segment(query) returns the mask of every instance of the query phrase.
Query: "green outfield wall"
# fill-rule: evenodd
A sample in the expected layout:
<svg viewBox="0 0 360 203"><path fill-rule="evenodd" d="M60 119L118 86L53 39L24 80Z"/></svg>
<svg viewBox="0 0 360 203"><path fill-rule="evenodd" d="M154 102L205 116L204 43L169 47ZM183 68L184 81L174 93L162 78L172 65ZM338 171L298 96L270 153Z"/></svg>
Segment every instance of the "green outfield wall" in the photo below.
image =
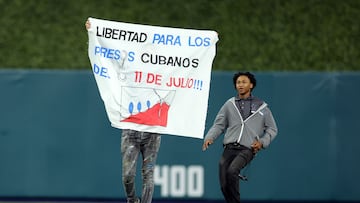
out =
<svg viewBox="0 0 360 203"><path fill-rule="evenodd" d="M0 198L14 197L27 198L98 198L123 199L124 195L121 179L120 130L111 127L109 122L93 76L90 71L56 71L0 70ZM360 156L358 150L360 139L359 129L360 121L360 110L357 106L360 102L360 72L333 72L329 73L307 72L303 73L285 72L254 72L259 82L253 94L266 100L272 110L279 129L278 136L269 148L260 152L245 172L250 181L241 183L241 198L248 200L322 200L331 201L360 200L359 174L360 168ZM164 134L156 166L154 199L184 199L217 200L222 199L217 175L218 171L218 163L222 150L222 139L217 140L205 153L201 151L202 140ZM232 72L213 72L206 125L206 131L210 127L218 110L227 99L235 94L232 83ZM140 175L137 176L138 192L140 192Z"/></svg>

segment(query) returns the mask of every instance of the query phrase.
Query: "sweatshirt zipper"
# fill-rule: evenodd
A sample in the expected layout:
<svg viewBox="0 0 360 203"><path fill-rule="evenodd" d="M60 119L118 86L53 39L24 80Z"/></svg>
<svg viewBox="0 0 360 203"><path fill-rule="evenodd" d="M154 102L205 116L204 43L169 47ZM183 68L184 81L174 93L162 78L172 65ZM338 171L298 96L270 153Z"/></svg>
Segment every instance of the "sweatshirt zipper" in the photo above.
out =
<svg viewBox="0 0 360 203"><path fill-rule="evenodd" d="M244 121L242 117L240 112L239 111L239 110L236 105L234 99L232 103L237 111L241 121L241 128L240 132L239 137L237 140L237 143L240 143L240 140L242 136L244 125Z"/></svg>
<svg viewBox="0 0 360 203"><path fill-rule="evenodd" d="M264 103L257 109L259 110L257 110L247 118L244 122L245 122L252 117L261 110L267 106L267 105L268 104Z"/></svg>
<svg viewBox="0 0 360 203"><path fill-rule="evenodd" d="M237 143L240 143L240 140L242 136L244 127L244 123L250 118L261 110L267 106L267 104L265 103L261 105L258 109L259 110L257 110L246 119L245 118L245 122L243 119L240 112L235 103L235 100L232 101L234 102L232 102L239 115L241 119L241 125L242 123L241 127L239 137L237 140Z"/></svg>

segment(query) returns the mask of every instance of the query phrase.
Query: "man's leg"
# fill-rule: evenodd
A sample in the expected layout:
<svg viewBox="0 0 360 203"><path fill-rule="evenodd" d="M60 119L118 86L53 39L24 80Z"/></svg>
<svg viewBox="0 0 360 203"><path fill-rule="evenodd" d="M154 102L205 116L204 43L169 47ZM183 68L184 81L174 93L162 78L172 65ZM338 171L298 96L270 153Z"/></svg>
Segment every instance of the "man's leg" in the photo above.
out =
<svg viewBox="0 0 360 203"><path fill-rule="evenodd" d="M240 195L239 182L239 178L240 170L246 166L252 159L253 158L253 154L251 150L247 149L239 149L235 151L237 151L237 155L232 161L227 170L226 175L226 179L227 183L226 185L226 189L228 196L227 202L231 203L240 203Z"/></svg>
<svg viewBox="0 0 360 203"><path fill-rule="evenodd" d="M225 148L223 152L222 156L219 163L219 179L222 193L227 203L231 202L230 196L231 194L228 188L227 173L229 166L236 155L236 151L233 150L228 148Z"/></svg>
<svg viewBox="0 0 360 203"><path fill-rule="evenodd" d="M141 202L144 203L151 203L152 201L153 194L154 188L154 184L153 175L156 162L157 156L161 141L161 136L160 134L150 133L143 133L141 148L142 155L143 159L142 168L142 176L143 182L142 195Z"/></svg>
<svg viewBox="0 0 360 203"><path fill-rule="evenodd" d="M121 146L122 162L122 177L123 185L127 198L127 202L129 203L133 203L138 202L138 198L136 197L135 186L136 164L140 149L140 145L138 143L138 132L130 130L122 130Z"/></svg>

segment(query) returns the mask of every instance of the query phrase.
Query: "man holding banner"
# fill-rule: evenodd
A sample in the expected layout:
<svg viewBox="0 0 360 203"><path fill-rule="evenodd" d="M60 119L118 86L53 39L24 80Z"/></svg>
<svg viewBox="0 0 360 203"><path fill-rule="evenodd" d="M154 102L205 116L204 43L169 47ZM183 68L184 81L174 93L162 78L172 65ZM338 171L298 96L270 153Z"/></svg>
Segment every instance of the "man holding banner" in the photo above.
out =
<svg viewBox="0 0 360 203"><path fill-rule="evenodd" d="M140 199L136 197L135 184L136 169L138 156L141 151L142 157L142 176L143 182L142 195L141 202L151 203L154 189L154 185L153 176L157 155L160 145L161 139L161 135L157 133L145 132L138 131L129 129L123 129L122 132L121 144L122 164L122 180L128 203L140 203ZM89 19L85 25L87 30L90 30L91 26Z"/></svg>
<svg viewBox="0 0 360 203"><path fill-rule="evenodd" d="M209 130L204 139L203 150L206 150L221 134L225 133L223 141L224 150L219 165L219 175L222 193L227 203L240 203L239 178L240 170L250 163L258 151L269 146L270 142L277 136L277 127L271 111L266 103L260 99L251 94L256 85L256 80L254 75L248 72L239 72L234 74L233 81L234 88L237 90L237 95L226 101L219 111L216 117L213 125Z"/></svg>
<svg viewBox="0 0 360 203"><path fill-rule="evenodd" d="M205 126L212 62L215 56L215 45L218 40L217 33L213 31L173 28L134 24L89 18L85 25L88 31L89 41L88 53L95 79L109 119L113 127L122 129L121 149L122 155L122 177L128 203L141 202L136 196L135 187L136 161L140 152L142 156L142 178L143 182L141 203L151 203L153 194L154 186L153 174L158 151L160 144L160 134L167 134L198 138L202 138Z"/></svg>

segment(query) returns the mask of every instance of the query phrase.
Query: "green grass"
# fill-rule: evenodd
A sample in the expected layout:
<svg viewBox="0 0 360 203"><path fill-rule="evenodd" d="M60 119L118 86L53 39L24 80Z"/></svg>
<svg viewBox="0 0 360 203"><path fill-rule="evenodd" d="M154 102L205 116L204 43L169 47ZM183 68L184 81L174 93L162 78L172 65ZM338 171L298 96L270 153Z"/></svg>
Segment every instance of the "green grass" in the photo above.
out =
<svg viewBox="0 0 360 203"><path fill-rule="evenodd" d="M76 1L64 0L39 0L35 1L21 0L0 0L1 25L0 34L0 68L58 69L90 69L90 65L87 55L87 34L83 24L89 16L106 19L134 23L188 28L216 30L219 34L219 41L217 45L217 54L213 65L213 70L237 70L244 69L262 71L360 71L360 33L359 29L360 9L360 1L356 0L241 0L174 0L170 1L150 0L117 0L95 1L80 0Z"/></svg>

